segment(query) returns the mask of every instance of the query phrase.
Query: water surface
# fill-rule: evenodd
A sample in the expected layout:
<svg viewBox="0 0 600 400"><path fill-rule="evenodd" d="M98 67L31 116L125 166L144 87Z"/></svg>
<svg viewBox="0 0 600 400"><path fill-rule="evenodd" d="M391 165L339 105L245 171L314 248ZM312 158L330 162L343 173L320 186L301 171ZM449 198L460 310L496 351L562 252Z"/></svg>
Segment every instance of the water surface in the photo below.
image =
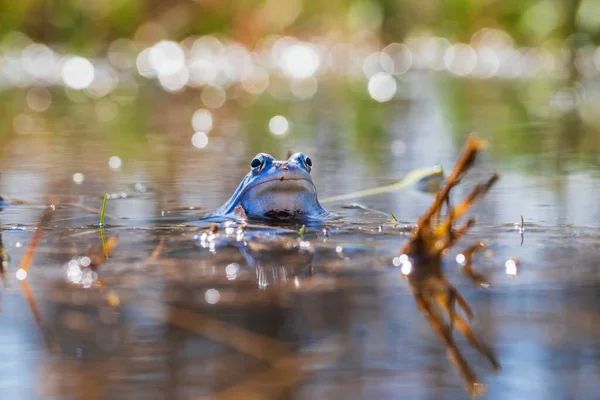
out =
<svg viewBox="0 0 600 400"><path fill-rule="evenodd" d="M402 98L379 105L345 85L330 82L311 101L275 102L265 94L250 104L235 102L213 111L214 125L205 148L192 147L190 120L200 105L194 93L167 95L151 85L141 85L134 103L118 106L115 118L103 119L101 100L67 101L57 88L52 109L44 114L22 111L23 92L17 89L2 92L15 106L5 106L0 192L9 203L0 214L2 241L9 256L0 314L0 392L3 398L35 399L130 398L136 399L241 398L468 398L467 391L436 335L418 311L405 279L393 263L416 220L434 199L430 194L408 190L356 200L374 211L344 208L342 203L327 204L328 209L344 217L325 226L309 226L303 240L299 240L299 225L260 227L222 226L214 241L202 234L210 223L197 221L197 216L221 206L247 172L253 155L265 151L282 158L290 148L308 154L314 161L313 176L321 198L391 183L416 168L439 164L450 170L469 130L477 130L491 145L454 195L457 202L476 183L497 171L502 179L471 213L479 218L477 226L446 258L446 273L471 304L476 316L473 329L495 350L503 369L497 372L461 338L457 342L488 389L487 398L594 398L600 388L600 274L597 265L600 254L600 186L598 179L598 131L578 119L577 112L534 114L530 108L550 107L544 99L523 101L523 90L541 82L454 80L414 72L403 77ZM105 237L118 236L118 245L87 286L68 261L84 258L91 246L101 250L101 233L97 226L104 193L109 193ZM27 277L41 315L42 327L37 325L16 274L41 214L49 203L56 207ZM477 269L490 279L490 288L476 287L461 274L455 255L480 239L489 245L476 259ZM269 133L268 122L275 115L285 115L292 125L283 137ZM507 273L507 260L519 260L518 275ZM117 169L108 165L115 155L122 162ZM526 223L522 238L519 228L522 215ZM389 210L399 217L399 224L390 219ZM559 88L562 83L549 81L543 84Z"/></svg>

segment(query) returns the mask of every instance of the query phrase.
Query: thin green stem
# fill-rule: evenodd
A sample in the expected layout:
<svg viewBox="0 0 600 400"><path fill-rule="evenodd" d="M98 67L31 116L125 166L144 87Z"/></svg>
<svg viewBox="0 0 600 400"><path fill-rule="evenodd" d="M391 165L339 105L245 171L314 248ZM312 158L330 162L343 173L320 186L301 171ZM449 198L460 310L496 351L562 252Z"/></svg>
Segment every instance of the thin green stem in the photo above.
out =
<svg viewBox="0 0 600 400"><path fill-rule="evenodd" d="M299 231L300 232L298 232L301 239L304 240L304 238L306 231L306 227L307 226L303 225L302 226Z"/></svg>
<svg viewBox="0 0 600 400"><path fill-rule="evenodd" d="M109 195L107 192L104 197L103 204L101 211L100 220L100 226L103 227L104 227L105 223L104 224L105 218L105 214L107 202Z"/></svg>

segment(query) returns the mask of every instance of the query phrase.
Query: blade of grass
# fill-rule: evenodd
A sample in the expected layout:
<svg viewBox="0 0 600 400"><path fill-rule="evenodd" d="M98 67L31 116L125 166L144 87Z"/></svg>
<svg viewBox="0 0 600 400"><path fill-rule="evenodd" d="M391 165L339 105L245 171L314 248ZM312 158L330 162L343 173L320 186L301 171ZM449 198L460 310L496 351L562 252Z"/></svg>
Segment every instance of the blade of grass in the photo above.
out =
<svg viewBox="0 0 600 400"><path fill-rule="evenodd" d="M110 194L106 193L103 200L103 203L100 216L100 225L99 223L103 249L105 257L108 261L108 253L106 245L105 230L104 232L105 222L105 215L107 202L109 195Z"/></svg>
<svg viewBox="0 0 600 400"><path fill-rule="evenodd" d="M101 225L100 228L101 237L104 254L106 259L108 260L108 253L106 245L106 241L104 227L105 226Z"/></svg>
<svg viewBox="0 0 600 400"><path fill-rule="evenodd" d="M306 225L302 225L302 226L299 231L298 233L301 239L304 240L304 238L306 231Z"/></svg>
<svg viewBox="0 0 600 400"><path fill-rule="evenodd" d="M103 203L100 216L100 225L102 228L105 224L104 222L105 220L105 216L107 201L109 197L109 195L107 192L104 197Z"/></svg>

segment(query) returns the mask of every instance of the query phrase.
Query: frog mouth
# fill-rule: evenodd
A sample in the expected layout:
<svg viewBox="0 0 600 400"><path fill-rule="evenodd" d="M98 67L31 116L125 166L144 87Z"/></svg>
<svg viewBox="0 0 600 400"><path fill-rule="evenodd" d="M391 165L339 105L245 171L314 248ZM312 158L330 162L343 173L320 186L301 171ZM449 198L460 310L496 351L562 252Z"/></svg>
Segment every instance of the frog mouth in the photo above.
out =
<svg viewBox="0 0 600 400"><path fill-rule="evenodd" d="M256 184L248 188L246 192L253 191L260 193L273 192L316 192L316 188L312 180L305 178L287 178L283 176L282 177L270 179Z"/></svg>
<svg viewBox="0 0 600 400"><path fill-rule="evenodd" d="M267 218L279 220L293 220L300 219L306 215L306 212L299 210L292 210L287 209L283 210L270 210L263 215Z"/></svg>

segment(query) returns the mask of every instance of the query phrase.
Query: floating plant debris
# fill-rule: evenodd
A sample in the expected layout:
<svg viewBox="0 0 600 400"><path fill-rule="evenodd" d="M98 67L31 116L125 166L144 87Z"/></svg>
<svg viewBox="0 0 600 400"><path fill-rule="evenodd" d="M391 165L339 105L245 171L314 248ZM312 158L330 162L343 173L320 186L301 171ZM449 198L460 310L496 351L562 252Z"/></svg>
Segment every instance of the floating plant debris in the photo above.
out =
<svg viewBox="0 0 600 400"><path fill-rule="evenodd" d="M451 191L473 165L479 151L485 147L486 142L471 136L468 140L459 159L444 185L439 192L432 205L421 217L409 240L401 250L402 272L407 278L419 309L425 314L434 330L446 346L450 356L467 383L470 394L474 396L481 395L485 387L479 381L475 373L458 348L452 333L454 325L468 339L469 343L487 358L495 369L499 369L500 365L492 349L475 335L467 321L455 310L456 303L462 309L469 319L473 317L473 313L465 298L447 279L442 269L443 255L475 224L473 217L461 226L454 226L469 210L493 185L499 179L498 175L494 174L485 182L476 186L466 198L454 208L448 206L447 215L436 223L441 214L443 205L447 204ZM475 282L481 284L488 282L480 275L474 272L470 261L472 253L481 246L477 245L468 249L464 257L468 262L467 275ZM447 314L448 323L443 317L443 313Z"/></svg>

